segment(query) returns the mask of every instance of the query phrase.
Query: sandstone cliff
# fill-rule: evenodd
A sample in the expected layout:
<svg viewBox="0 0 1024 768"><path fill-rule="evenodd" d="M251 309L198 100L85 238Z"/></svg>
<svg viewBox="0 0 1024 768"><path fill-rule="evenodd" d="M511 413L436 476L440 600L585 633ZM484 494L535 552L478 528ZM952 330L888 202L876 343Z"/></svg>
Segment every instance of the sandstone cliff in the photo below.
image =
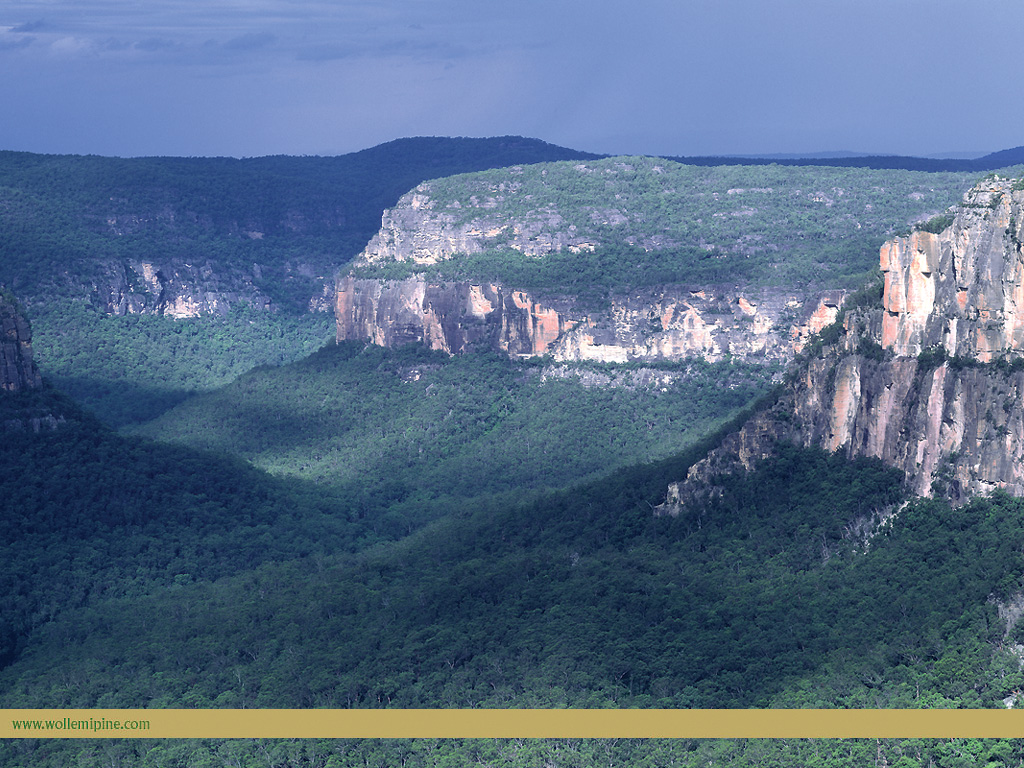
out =
<svg viewBox="0 0 1024 768"><path fill-rule="evenodd" d="M671 486L660 512L672 514L696 495L713 492L730 472L747 470L769 455L779 439L845 453L848 457L873 456L905 472L909 488L921 495L941 494L958 501L999 488L1019 496L1024 494L1024 236L1024 183L993 178L967 192L949 227L937 234L921 231L891 241L881 247L880 264L884 277L881 304L850 307L824 347L792 369L786 389L772 407L754 416L743 428L690 470L687 478Z"/></svg>
<svg viewBox="0 0 1024 768"><path fill-rule="evenodd" d="M751 289L717 286L666 286L612 297L606 310L586 310L570 297L541 301L528 293L492 283L432 283L421 277L390 281L345 277L339 281L336 304L337 340L369 340L384 347L414 342L452 354L476 347L490 348L518 356L551 355L555 360L617 362L684 359L697 356L710 361L731 359L785 363L815 333L835 319L843 292L827 290L816 295L770 288Z"/></svg>
<svg viewBox="0 0 1024 768"><path fill-rule="evenodd" d="M506 200L500 193L507 190L494 191L501 198L472 196L470 204L465 206L457 201L442 209L430 195L435 184L423 184L401 198L396 206L383 212L381 228L356 260L356 265L376 265L391 262L412 262L420 265L435 264L457 255L474 254L500 243L529 256L539 256L550 252L592 250L595 246L595 235L581 233L549 204L511 214L499 205ZM618 211L606 211L595 223L616 225L626 221Z"/></svg>
<svg viewBox="0 0 1024 768"><path fill-rule="evenodd" d="M416 341L452 353L480 345L516 355L551 355L561 361L593 360L615 362L689 358L788 362L812 334L835 320L846 280L871 268L871 253L894 227L945 208L962 193L947 186L956 180L836 169L700 169L654 158L611 158L525 166L427 181L414 188L383 214L380 229L336 284L337 339L368 339L386 345ZM568 285L609 296L601 310L577 300Z"/></svg>
<svg viewBox="0 0 1024 768"><path fill-rule="evenodd" d="M881 249L881 268L885 276L884 311L881 344L899 356L915 355L927 348L941 346L951 355L963 355L986 363L1005 353L1016 353L1024 348L1024 264L1021 257L1021 243L1024 238L1024 218L1021 214L1022 191L1013 182L992 180L981 183L966 195L952 226L941 233L917 232L907 238L896 238Z"/></svg>
<svg viewBox="0 0 1024 768"><path fill-rule="evenodd" d="M0 292L0 348L0 390L14 392L39 387L41 383L41 378L32 356L30 325L20 311L13 299Z"/></svg>

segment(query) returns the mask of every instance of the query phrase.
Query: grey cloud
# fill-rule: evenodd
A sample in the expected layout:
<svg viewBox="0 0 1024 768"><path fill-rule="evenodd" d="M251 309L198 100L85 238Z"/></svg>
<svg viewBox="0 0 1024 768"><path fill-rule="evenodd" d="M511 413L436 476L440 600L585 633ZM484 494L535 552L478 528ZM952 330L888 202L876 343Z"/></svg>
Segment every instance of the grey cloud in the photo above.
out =
<svg viewBox="0 0 1024 768"><path fill-rule="evenodd" d="M463 60L474 53L471 49L459 42L403 37L399 38L380 36L379 39L370 40L362 39L358 43L348 42L336 42L305 46L296 53L296 60L319 62L356 58L405 58L415 60Z"/></svg>
<svg viewBox="0 0 1024 768"><path fill-rule="evenodd" d="M920 0L866 0L856 3L822 3L818 0L706 0L623 3L612 0L519 0L510 4L471 0L0 0L0 48L5 68L0 81L0 114L22 125L23 146L46 150L252 154L353 149L404 135L528 133L582 149L693 154L743 151L784 152L868 143L883 150L925 151L914 94L934 93L941 74L961 101L956 114L933 140L943 149L1012 146L1023 118L1020 100L1004 98L1012 69L1013 31L1022 27L1022 0L985 0L987 15L960 0L933 0L943 13L919 14ZM34 114L75 114L63 139L52 121L33 124ZM115 142L108 129L114 114L127 116ZM238 114L263 127L239 132ZM389 92L391 109L381 108L381 92ZM197 138L197 114L209 129ZM164 86L147 102L152 81ZM963 116L986 114L983 124ZM942 62L936 51L953 52Z"/></svg>
<svg viewBox="0 0 1024 768"><path fill-rule="evenodd" d="M300 62L326 62L355 59L402 58L413 60L457 60L465 58L467 41L479 41L478 48L492 48L497 41L487 30L495 23L490 14L455 12L460 0L435 0L429 4L416 0L398 0L386 4L365 0L250 0L243 11L235 0L148 0L131 6L109 0L60 0L50 5L54 18L33 18L34 0L4 0L8 12L14 11L15 32L37 32L40 43L59 33L92 43L92 50L112 54L126 49L148 54L174 53L179 62L195 56L194 64L234 61L217 54L276 50L279 55ZM4 47L15 47L15 41L5 40Z"/></svg>
<svg viewBox="0 0 1024 768"><path fill-rule="evenodd" d="M44 20L37 20L34 21L23 23L12 28L10 31L14 33L25 33L45 31L50 31L54 29L50 23Z"/></svg>
<svg viewBox="0 0 1024 768"><path fill-rule="evenodd" d="M97 45L102 51L118 52L123 51L133 48L132 44L123 40L115 38L109 38L102 41Z"/></svg>
<svg viewBox="0 0 1024 768"><path fill-rule="evenodd" d="M296 59L300 61L323 62L344 59L354 56L356 52L354 47L346 44L321 44L319 45L307 46L301 49L296 55Z"/></svg>
<svg viewBox="0 0 1024 768"><path fill-rule="evenodd" d="M29 36L22 36L16 37L9 35L4 35L0 37L0 51L12 50L26 48L32 45L36 42L36 38Z"/></svg>
<svg viewBox="0 0 1024 768"><path fill-rule="evenodd" d="M136 42L133 47L138 50L149 52L153 52L175 48L179 45L175 41L165 38L152 37Z"/></svg>
<svg viewBox="0 0 1024 768"><path fill-rule="evenodd" d="M245 34L231 39L224 43L224 48L234 50L251 50L263 48L273 43L277 40L277 36L271 33L266 32L254 33Z"/></svg>

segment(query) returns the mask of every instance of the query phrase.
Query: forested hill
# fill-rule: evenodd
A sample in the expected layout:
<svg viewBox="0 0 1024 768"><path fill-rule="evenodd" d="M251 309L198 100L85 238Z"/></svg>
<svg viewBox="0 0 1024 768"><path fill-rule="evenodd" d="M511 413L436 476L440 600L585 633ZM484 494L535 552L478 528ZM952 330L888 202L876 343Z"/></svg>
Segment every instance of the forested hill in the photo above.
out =
<svg viewBox="0 0 1024 768"><path fill-rule="evenodd" d="M30 304L41 295L61 291L79 294L85 285L114 312L129 309L118 303L119 293L132 293L132 281L173 283L174 271L186 283L194 266L204 294L221 292L228 304L232 299L268 302L305 311L317 288L317 277L326 278L362 248L379 226L381 212L409 189L426 179L516 164L595 157L588 154L521 137L477 138L421 138L400 139L370 149L337 157L187 158L158 157L129 159L0 151L0 281ZM127 268L132 261L153 264L152 274Z"/></svg>
<svg viewBox="0 0 1024 768"><path fill-rule="evenodd" d="M18 295L34 328L37 359L44 377L114 425L146 420L196 391L217 386L258 365L279 365L308 355L332 336L333 273L362 249L380 225L381 212L422 180L459 173L535 162L594 157L532 139L503 137L486 139L408 138L339 157L187 158L111 158L0 152L0 284Z"/></svg>
<svg viewBox="0 0 1024 768"><path fill-rule="evenodd" d="M175 281L203 285L196 306L173 306L169 314L192 314L238 301L305 310L336 269L360 251L379 228L381 213L420 182L467 172L562 160L593 160L601 156L522 137L507 136L487 139L428 137L400 139L365 150L335 157L187 158L113 158L0 151L0 280L30 305L41 294L63 289L78 294L84 284L110 312L144 311L153 307L130 305L129 293L173 292ZM668 158L690 165L782 165L835 166L979 173L1024 161L1024 148L993 153L977 160L938 160L915 158L772 159L697 157ZM152 265L151 275L140 262Z"/></svg>

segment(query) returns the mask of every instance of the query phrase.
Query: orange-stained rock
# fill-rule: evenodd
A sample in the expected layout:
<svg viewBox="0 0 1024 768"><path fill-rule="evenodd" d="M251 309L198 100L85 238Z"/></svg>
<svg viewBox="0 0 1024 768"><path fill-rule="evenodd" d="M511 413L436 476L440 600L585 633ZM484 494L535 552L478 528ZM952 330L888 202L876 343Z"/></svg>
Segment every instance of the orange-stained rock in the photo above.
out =
<svg viewBox="0 0 1024 768"><path fill-rule="evenodd" d="M882 345L898 355L914 355L939 344L962 355L967 350L980 360L990 360L1002 354L1024 352L1024 258L1021 246L1009 229L1021 214L1021 193L1005 180L989 179L972 189L965 197L967 205L958 210L953 225L941 233L915 232L909 236L896 238L881 247L879 264L884 274L883 307L896 317L885 322Z"/></svg>
<svg viewBox="0 0 1024 768"><path fill-rule="evenodd" d="M861 396L860 381L859 358L850 356L839 364L836 374L831 412L830 435L826 438L824 447L831 452L848 443L849 443Z"/></svg>
<svg viewBox="0 0 1024 768"><path fill-rule="evenodd" d="M755 315L757 311L757 307L753 304L744 296L740 296L737 300L738 308L746 315L751 316Z"/></svg>
<svg viewBox="0 0 1024 768"><path fill-rule="evenodd" d="M821 330L835 322L839 310L838 306L821 301L810 317L807 324L810 331L813 334L819 333Z"/></svg>
<svg viewBox="0 0 1024 768"><path fill-rule="evenodd" d="M808 301L800 295L767 287L753 293L737 292L734 288L673 286L627 296L612 296L609 309L598 311L580 309L572 299L539 301L525 290L509 290L498 284L457 283L431 284L421 277L389 282L344 277L338 281L335 306L338 341L367 339L384 347L416 341L429 347L455 354L475 346L490 347L514 356L551 355L558 360L594 360L620 362L700 357L713 361L730 357L758 362L787 362L812 334L835 318L843 293L830 290Z"/></svg>
<svg viewBox="0 0 1024 768"><path fill-rule="evenodd" d="M562 321L557 311L537 304L532 307L531 316L533 320L533 348L532 353L539 356L546 354L559 337L562 329Z"/></svg>
<svg viewBox="0 0 1024 768"><path fill-rule="evenodd" d="M495 308L493 304L484 293L480 286L472 284L469 288L469 310L472 315L477 318L483 319L493 312Z"/></svg>

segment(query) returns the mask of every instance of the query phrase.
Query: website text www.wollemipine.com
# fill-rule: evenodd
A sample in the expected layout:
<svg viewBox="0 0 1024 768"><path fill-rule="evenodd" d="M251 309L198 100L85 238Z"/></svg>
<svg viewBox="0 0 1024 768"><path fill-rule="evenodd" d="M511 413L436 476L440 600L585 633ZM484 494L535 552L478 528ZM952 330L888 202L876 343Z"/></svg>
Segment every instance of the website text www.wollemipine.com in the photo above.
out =
<svg viewBox="0 0 1024 768"><path fill-rule="evenodd" d="M66 717L56 719L30 720L12 720L11 724L14 731L34 732L41 736L52 735L54 731L79 731L93 733L115 731L124 731L126 736L131 732L148 731L150 727L150 720L128 720L109 719L104 717L96 718L90 717L85 719Z"/></svg>
<svg viewBox="0 0 1024 768"><path fill-rule="evenodd" d="M534 738L1024 738L1024 710L557 710L423 710L399 709L311 710L205 710L181 709L121 710L0 710L0 738Z"/></svg>

